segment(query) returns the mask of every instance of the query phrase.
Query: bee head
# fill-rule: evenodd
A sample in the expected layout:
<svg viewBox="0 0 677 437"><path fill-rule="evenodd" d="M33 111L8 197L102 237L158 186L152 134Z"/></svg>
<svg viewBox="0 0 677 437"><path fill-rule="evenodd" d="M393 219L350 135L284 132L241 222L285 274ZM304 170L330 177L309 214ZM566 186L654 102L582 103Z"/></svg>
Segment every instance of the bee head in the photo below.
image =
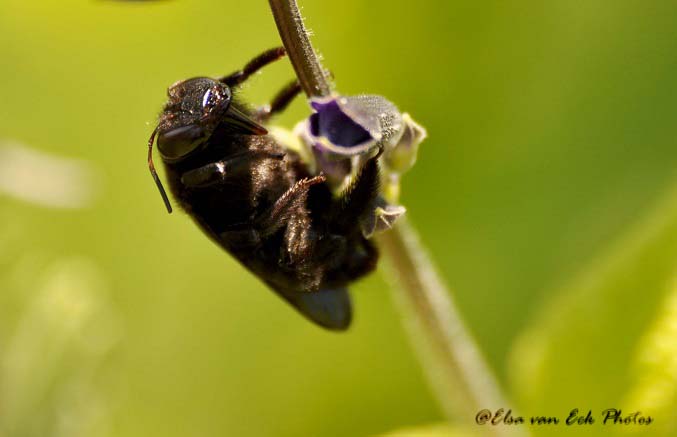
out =
<svg viewBox="0 0 677 437"><path fill-rule="evenodd" d="M178 160L198 149L206 142L231 105L232 95L230 88L226 85L210 78L194 78L175 83L168 90L169 99L161 115L158 127L158 139L157 146L164 159L171 160Z"/></svg>
<svg viewBox="0 0 677 437"><path fill-rule="evenodd" d="M158 149L165 160L172 161L180 160L203 146L209 139L218 125L225 125L232 133L261 135L268 132L234 105L231 89L224 83L214 79L203 77L199 77L177 82L168 89L169 100L161 114L158 129Z"/></svg>

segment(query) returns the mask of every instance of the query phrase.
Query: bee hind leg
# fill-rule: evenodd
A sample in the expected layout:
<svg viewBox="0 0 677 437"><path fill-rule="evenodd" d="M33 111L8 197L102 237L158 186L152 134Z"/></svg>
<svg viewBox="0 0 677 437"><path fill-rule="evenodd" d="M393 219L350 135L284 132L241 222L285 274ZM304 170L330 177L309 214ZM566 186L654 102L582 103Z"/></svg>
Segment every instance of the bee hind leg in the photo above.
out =
<svg viewBox="0 0 677 437"><path fill-rule="evenodd" d="M268 236L273 234L282 227L289 224L292 218L299 219L305 217L309 220L306 204L310 187L316 184L322 183L326 180L325 176L321 175L311 178L305 178L297 182L277 199L273 205L263 214L257 220L257 227L260 231L263 237Z"/></svg>

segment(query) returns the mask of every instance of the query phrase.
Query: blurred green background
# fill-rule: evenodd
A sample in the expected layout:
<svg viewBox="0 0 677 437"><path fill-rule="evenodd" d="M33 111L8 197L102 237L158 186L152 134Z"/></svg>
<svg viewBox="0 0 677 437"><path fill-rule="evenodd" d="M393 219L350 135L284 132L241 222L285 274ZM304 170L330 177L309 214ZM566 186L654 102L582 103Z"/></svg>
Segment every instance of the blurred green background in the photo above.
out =
<svg viewBox="0 0 677 437"><path fill-rule="evenodd" d="M176 0L151 4L87 1L1 0L0 11L0 436L365 436L444 421L404 331L383 276L375 274L352 288L357 317L347 334L326 333L301 318L196 229L184 214L167 215L145 165L146 144L169 85L184 77L227 74L279 40L266 2ZM429 138L422 146L416 168L404 178L402 201L451 288L472 333L514 404L486 408L513 408L513 414L566 417L572 408L595 413L613 407L654 416L651 427L527 428L535 433L672 435L677 393L677 1L590 0L506 1L301 0L316 45L342 94L382 93L428 128ZM284 60L253 79L244 93L251 102L266 102L294 73ZM301 98L276 122L289 127L309 112ZM482 434L471 416L456 422Z"/></svg>

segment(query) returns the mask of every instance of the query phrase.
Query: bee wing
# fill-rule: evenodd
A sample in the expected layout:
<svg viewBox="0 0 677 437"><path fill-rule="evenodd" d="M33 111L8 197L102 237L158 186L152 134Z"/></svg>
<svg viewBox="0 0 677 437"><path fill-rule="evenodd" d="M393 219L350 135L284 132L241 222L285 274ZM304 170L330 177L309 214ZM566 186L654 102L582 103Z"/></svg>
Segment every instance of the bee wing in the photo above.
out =
<svg viewBox="0 0 677 437"><path fill-rule="evenodd" d="M348 328L352 319L352 307L350 297L347 288L339 288L331 289L327 288L312 292L285 292L278 290L279 294L304 316L319 325L331 330L342 331Z"/></svg>

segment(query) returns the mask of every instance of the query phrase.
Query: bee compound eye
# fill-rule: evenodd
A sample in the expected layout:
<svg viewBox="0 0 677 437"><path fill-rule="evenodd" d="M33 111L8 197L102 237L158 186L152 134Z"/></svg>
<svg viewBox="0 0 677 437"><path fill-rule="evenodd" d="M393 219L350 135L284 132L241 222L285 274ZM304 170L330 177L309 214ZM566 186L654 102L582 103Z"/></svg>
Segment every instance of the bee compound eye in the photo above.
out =
<svg viewBox="0 0 677 437"><path fill-rule="evenodd" d="M179 159L189 154L199 146L204 135L204 129L198 125L193 124L171 129L165 132L160 132L158 138L157 147L164 159Z"/></svg>
<svg viewBox="0 0 677 437"><path fill-rule="evenodd" d="M218 98L218 90L217 90L210 88L204 94L202 98L202 107L206 109L208 109L215 106Z"/></svg>
<svg viewBox="0 0 677 437"><path fill-rule="evenodd" d="M201 103L204 110L209 111L217 107L221 106L225 106L229 105L231 98L231 91L226 85L217 83L216 85L210 88L203 94Z"/></svg>

